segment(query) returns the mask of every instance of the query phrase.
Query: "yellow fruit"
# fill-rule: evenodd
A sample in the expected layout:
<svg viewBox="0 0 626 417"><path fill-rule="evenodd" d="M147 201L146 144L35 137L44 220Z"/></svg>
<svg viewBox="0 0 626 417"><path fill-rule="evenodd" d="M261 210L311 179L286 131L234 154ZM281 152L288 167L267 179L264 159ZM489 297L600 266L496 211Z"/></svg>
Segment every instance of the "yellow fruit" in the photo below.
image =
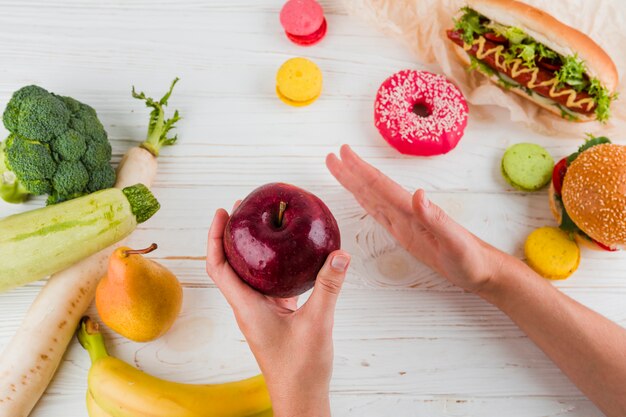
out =
<svg viewBox="0 0 626 417"><path fill-rule="evenodd" d="M182 301L182 289L175 275L166 268L156 262L144 258L140 254L149 252L157 248L154 243L150 248L136 251L126 247L120 247L111 255L107 274L99 283L96 293L96 306L101 319L113 330L129 339L139 342L144 342L156 339L166 333L172 325L180 312Z"/></svg>
<svg viewBox="0 0 626 417"><path fill-rule="evenodd" d="M104 415L90 414L91 417L184 417L267 417L272 416L270 398L262 375L235 382L220 384L197 385L176 383L160 379L138 370L126 363L107 354L102 336L98 331L96 324L89 319L83 319L78 335L79 341L89 352L92 362L88 377L89 392Z"/></svg>
<svg viewBox="0 0 626 417"><path fill-rule="evenodd" d="M99 406L95 401L95 400L88 390L87 393L86 398L87 408L89 417L113 417L107 413L103 410Z"/></svg>

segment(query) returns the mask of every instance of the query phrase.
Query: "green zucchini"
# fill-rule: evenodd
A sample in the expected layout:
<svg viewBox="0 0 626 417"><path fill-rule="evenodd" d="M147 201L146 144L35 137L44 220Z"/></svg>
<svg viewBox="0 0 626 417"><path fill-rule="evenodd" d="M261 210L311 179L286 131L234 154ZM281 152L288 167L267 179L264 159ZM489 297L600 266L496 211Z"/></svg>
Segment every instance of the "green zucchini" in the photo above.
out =
<svg viewBox="0 0 626 417"><path fill-rule="evenodd" d="M119 241L130 234L138 224L148 220L161 206L146 186L140 184L122 189L114 188L103 190L58 204L10 216L0 220L0 292L38 280L64 269L93 254Z"/></svg>

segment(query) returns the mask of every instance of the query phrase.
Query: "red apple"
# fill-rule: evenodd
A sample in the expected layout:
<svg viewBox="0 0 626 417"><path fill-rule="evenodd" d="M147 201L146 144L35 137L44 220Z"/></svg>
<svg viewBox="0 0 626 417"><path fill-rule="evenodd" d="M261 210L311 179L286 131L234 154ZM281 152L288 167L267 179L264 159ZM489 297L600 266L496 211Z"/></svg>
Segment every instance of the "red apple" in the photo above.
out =
<svg viewBox="0 0 626 417"><path fill-rule="evenodd" d="M281 183L271 183L258 188L248 195L234 211L226 226L224 238L224 249L228 261L239 277L252 287L262 293L274 297L285 298L299 295L311 288L314 284L318 272L331 252L340 248L340 233L335 219L326 205L315 195L292 185Z"/></svg>

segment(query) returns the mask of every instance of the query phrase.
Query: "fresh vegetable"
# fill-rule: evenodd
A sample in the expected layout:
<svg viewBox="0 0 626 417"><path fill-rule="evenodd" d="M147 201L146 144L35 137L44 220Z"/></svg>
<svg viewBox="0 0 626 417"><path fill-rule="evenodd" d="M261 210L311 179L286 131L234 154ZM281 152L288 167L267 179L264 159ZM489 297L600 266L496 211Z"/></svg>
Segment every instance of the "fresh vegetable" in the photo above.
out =
<svg viewBox="0 0 626 417"><path fill-rule="evenodd" d="M466 7L461 8L462 15L459 19L455 19L455 24L454 28L463 32L462 39L463 37L464 42L470 44L474 39L476 35L481 35L487 32L488 30L487 26L483 24L486 18L485 18L476 11L471 8L466 6Z"/></svg>
<svg viewBox="0 0 626 417"><path fill-rule="evenodd" d="M23 202L31 195L49 195L47 204L54 204L107 188L112 187L115 181L115 173L110 164L111 148L106 132L98 119L94 109L72 98L55 95L38 86L32 85L22 88L14 93L3 114L4 125L11 132L0 148L0 197L8 202L15 203Z"/></svg>
<svg viewBox="0 0 626 417"><path fill-rule="evenodd" d="M27 417L51 381L74 334L81 317L88 308L93 300L99 279L106 273L107 261L117 245L113 245L50 277L35 299L25 316L17 332L9 342L0 356L0 398L4 399L0 404L0 416ZM127 151L118 168L116 186L121 189L140 182L150 187L156 175L157 161L154 155L144 148L137 146Z"/></svg>
<svg viewBox="0 0 626 417"><path fill-rule="evenodd" d="M180 119L179 110L175 110L174 114L170 119L165 119L165 113L164 108L167 104L174 87L180 78L175 78L171 84L170 88L162 98L158 101L146 96L144 92L137 93L133 87L132 92L132 96L137 99L145 101L146 106L153 109L150 114L150 122L149 120L147 139L140 145L151 153L156 157L158 157L160 150L163 146L169 146L174 144L177 140L177 134L172 137L168 137L169 132Z"/></svg>
<svg viewBox="0 0 626 417"><path fill-rule="evenodd" d="M114 357L108 356L103 338L96 323L87 317L81 321L77 335L79 342L89 353L92 364L88 376L88 390L99 409L111 416L118 417L242 417L253 416L271 409L270 399L263 376L259 375L244 380L220 384L196 385L177 383L162 380L147 374Z"/></svg>
<svg viewBox="0 0 626 417"><path fill-rule="evenodd" d="M617 98L617 94L612 94L597 78L589 76L585 64L576 54L564 56L537 41L521 29L513 26L507 26L492 21L471 8L465 6L461 11L461 16L455 20L454 30L460 31L460 35L465 45L470 45L481 36L493 40L495 35L498 44L502 44L504 48L502 54L506 65L511 65L516 59L520 59L525 67L534 68L538 65L554 72L559 88L571 88L578 92L586 92L593 98L595 105L594 112L598 121L606 121L610 116L610 103ZM479 65L472 62L471 69L478 69L490 76L491 74L483 68L487 65ZM501 42L503 37L506 42Z"/></svg>
<svg viewBox="0 0 626 417"><path fill-rule="evenodd" d="M66 268L83 259L109 246L130 234L138 224L148 220L159 208L159 203L144 185L139 184L119 190L115 188L104 190L63 203L10 216L0 220L0 266L0 292L37 280Z"/></svg>

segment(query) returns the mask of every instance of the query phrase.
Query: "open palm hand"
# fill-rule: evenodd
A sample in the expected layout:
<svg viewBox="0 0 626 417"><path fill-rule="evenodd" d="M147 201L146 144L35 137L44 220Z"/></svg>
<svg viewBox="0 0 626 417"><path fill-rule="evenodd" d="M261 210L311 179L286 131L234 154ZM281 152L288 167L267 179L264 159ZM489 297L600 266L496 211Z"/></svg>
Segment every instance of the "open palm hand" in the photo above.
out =
<svg viewBox="0 0 626 417"><path fill-rule="evenodd" d="M361 206L393 235L404 248L416 258L442 275L456 285L473 292L479 291L497 271L500 266L503 254L479 239L448 217L442 209L428 200L423 190L417 190L413 195L378 170L361 159L345 144L340 150L340 158L333 154L328 155L326 162L328 168L332 174L346 189L352 193Z"/></svg>

